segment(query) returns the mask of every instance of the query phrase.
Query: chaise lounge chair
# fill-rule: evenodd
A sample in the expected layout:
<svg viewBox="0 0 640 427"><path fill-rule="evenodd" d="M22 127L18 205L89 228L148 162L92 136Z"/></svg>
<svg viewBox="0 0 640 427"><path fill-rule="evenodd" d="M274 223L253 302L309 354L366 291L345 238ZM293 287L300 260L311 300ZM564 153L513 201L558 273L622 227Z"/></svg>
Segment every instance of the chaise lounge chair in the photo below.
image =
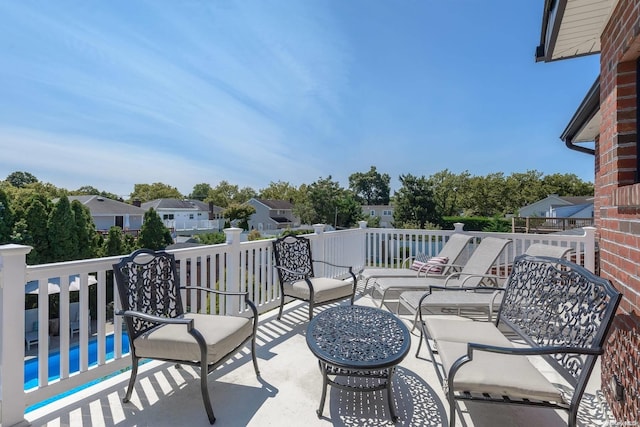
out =
<svg viewBox="0 0 640 427"><path fill-rule="evenodd" d="M445 277L436 278L432 277L398 278L399 277L380 278L375 281L372 295L377 291L382 295L380 305L383 308L388 292L415 291L425 292L432 286L437 285L447 287L478 286L482 283L492 283L497 286L501 276L488 273L506 246L510 244L510 240L491 237L485 237L471 255L460 271L452 273Z"/></svg>
<svg viewBox="0 0 640 427"><path fill-rule="evenodd" d="M421 307L423 314L427 311L432 313L436 310L454 310L458 316L462 310L469 310L475 313L487 311L488 321L492 321L493 314L500 306L505 289L482 286L445 287L435 285L429 287L429 291L411 291L403 292L399 298L399 304L415 314L414 328L419 314L417 308ZM534 243L525 251L526 255L555 258L565 258L574 250L570 247L559 246Z"/></svg>
<svg viewBox="0 0 640 427"><path fill-rule="evenodd" d="M364 268L359 274L359 279L364 281L363 294L366 290L369 282L381 278L391 277L410 278L431 276L442 277L460 269L458 265L467 246L472 236L459 233L455 233L450 236L436 257L430 257L421 258L420 255L414 258L408 258L403 261L402 265L407 265L412 262L411 266L400 268L392 268L370 267ZM433 262L428 261L432 258Z"/></svg>

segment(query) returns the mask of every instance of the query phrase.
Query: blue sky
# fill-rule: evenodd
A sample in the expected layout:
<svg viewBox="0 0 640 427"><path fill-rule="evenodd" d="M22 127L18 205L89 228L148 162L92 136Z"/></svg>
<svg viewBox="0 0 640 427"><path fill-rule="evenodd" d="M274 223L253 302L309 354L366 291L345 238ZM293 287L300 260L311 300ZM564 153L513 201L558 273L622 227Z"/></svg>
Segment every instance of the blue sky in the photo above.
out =
<svg viewBox="0 0 640 427"><path fill-rule="evenodd" d="M593 157L567 149L559 137L600 70L598 55L546 64L534 62L534 51L539 41L543 0L515 1L511 0L385 1L381 0L103 1L58 0L54 1L0 1L0 176L1 180L14 171L28 171L42 181L72 190L87 185L128 197L136 183L164 182L188 195L196 183L218 184L222 180L260 190L273 181L286 181L296 186L330 176L347 188L349 174L368 171L371 165L392 177L392 188L397 190L399 174L430 175L445 169L477 175L520 172L535 169L547 174L572 173L593 182Z"/></svg>

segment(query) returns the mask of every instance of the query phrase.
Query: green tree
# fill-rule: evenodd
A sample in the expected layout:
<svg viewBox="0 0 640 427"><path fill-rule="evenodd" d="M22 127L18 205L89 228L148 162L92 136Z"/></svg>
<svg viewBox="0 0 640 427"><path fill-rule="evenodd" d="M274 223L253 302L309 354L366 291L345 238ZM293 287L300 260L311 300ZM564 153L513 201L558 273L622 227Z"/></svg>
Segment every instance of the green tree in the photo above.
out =
<svg viewBox="0 0 640 427"><path fill-rule="evenodd" d="M123 236L124 234L121 228L116 226L113 226L109 229L107 237L104 243L103 250L105 256L112 256L123 255L129 252L124 241Z"/></svg>
<svg viewBox="0 0 640 427"><path fill-rule="evenodd" d="M504 215L506 209L505 200L508 200L508 190L506 185L506 181L502 173L489 174L485 177L472 177L470 180L469 191L469 195L465 200L468 213L488 217L499 215Z"/></svg>
<svg viewBox="0 0 640 427"><path fill-rule="evenodd" d="M211 185L207 183L201 183L194 185L194 186L189 198L192 199L203 201L208 197L209 193L212 189Z"/></svg>
<svg viewBox="0 0 640 427"><path fill-rule="evenodd" d="M520 208L527 205L535 202L547 196L542 184L542 173L535 170L530 170L524 173L513 173L505 179L505 185L507 190L504 194L503 205L503 212L508 213L517 213Z"/></svg>
<svg viewBox="0 0 640 427"><path fill-rule="evenodd" d="M550 194L557 194L561 196L594 196L594 188L593 183L583 181L574 174L557 174L546 175L542 180L542 184L545 189L544 197Z"/></svg>
<svg viewBox="0 0 640 427"><path fill-rule="evenodd" d="M48 236L48 229L49 205L46 200L43 202L42 197L33 196L23 219L24 223L24 232L25 234L23 243L32 246L32 250L27 256L27 263L33 265L46 262L49 257L50 251Z"/></svg>
<svg viewBox="0 0 640 427"><path fill-rule="evenodd" d="M38 182L38 180L35 176L28 172L17 171L8 175L6 179L11 185L18 188L22 188L29 184Z"/></svg>
<svg viewBox="0 0 640 427"><path fill-rule="evenodd" d="M354 193L361 204L372 205L385 205L389 204L390 198L390 176L387 174L380 174L377 170L375 166L371 166L370 170L365 173L356 172L349 176L349 187Z"/></svg>
<svg viewBox="0 0 640 427"><path fill-rule="evenodd" d="M294 202L298 199L299 195L299 190L287 182L279 181L277 182L270 182L269 186L259 191L259 197L263 199L274 200L282 200Z"/></svg>
<svg viewBox="0 0 640 427"><path fill-rule="evenodd" d="M9 199L8 195L4 191L0 189L0 244L4 244L10 242L12 231L13 233L14 222L14 218Z"/></svg>
<svg viewBox="0 0 640 427"><path fill-rule="evenodd" d="M134 184L134 190L130 195L130 200L138 200L142 202L164 198L171 199L183 199L183 197L176 187L173 187L163 183L146 184Z"/></svg>
<svg viewBox="0 0 640 427"><path fill-rule="evenodd" d="M194 236L195 240L201 243L209 245L225 243L226 241L226 235L220 231L215 233L207 233L201 234Z"/></svg>
<svg viewBox="0 0 640 427"><path fill-rule="evenodd" d="M122 198L116 194L98 190L98 189L92 186L83 186L77 189L70 192L69 195L96 195L104 197L109 199L114 200L122 201Z"/></svg>
<svg viewBox="0 0 640 427"><path fill-rule="evenodd" d="M74 200L71 204L71 208L73 212L75 226L73 231L75 232L78 247L77 248L77 259L86 259L94 257L98 254L97 233L89 208L85 206L77 200Z"/></svg>
<svg viewBox="0 0 640 427"><path fill-rule="evenodd" d="M342 188L337 181L333 181L331 175L326 178L320 178L315 182L305 188L306 192L304 195L300 195L293 212L300 218L302 222L307 224L322 223L336 226L337 227L350 227L358 220L362 218L362 209L353 192L349 190Z"/></svg>
<svg viewBox="0 0 640 427"><path fill-rule="evenodd" d="M338 214L335 223L336 227L349 228L355 225L358 221L363 219L364 215L362 211L362 206L353 193L349 191L344 191L341 197L337 201L337 210Z"/></svg>
<svg viewBox="0 0 640 427"><path fill-rule="evenodd" d="M252 215L256 212L254 207L246 204L239 204L233 203L226 208L223 212L223 217L227 218L231 221L238 221L238 226L244 230L248 230L248 221Z"/></svg>
<svg viewBox="0 0 640 427"><path fill-rule="evenodd" d="M257 193L249 187L245 187L241 189L236 185L233 185L224 180L209 192L208 197L204 200L207 202L212 202L217 206L225 208L232 204L241 204L246 202L253 197L257 197Z"/></svg>
<svg viewBox="0 0 640 427"><path fill-rule="evenodd" d="M78 249L77 235L73 232L75 225L73 214L68 197L65 195L58 200L55 204L49 216L47 225L49 250L46 262L59 262L77 259Z"/></svg>
<svg viewBox="0 0 640 427"><path fill-rule="evenodd" d="M418 178L410 174L399 176L399 178L402 186L395 195L394 200L394 221L397 227L409 224L414 224L420 229L424 229L428 223L437 223L439 219L437 215L433 192L427 179L423 176Z"/></svg>
<svg viewBox="0 0 640 427"><path fill-rule="evenodd" d="M337 181L333 181L331 175L326 178L320 178L315 182L308 186L308 199L310 206L315 214L315 217L311 219L311 224L318 223L330 224L332 225L336 223L336 219L338 215L338 202L343 194L344 190Z"/></svg>
<svg viewBox="0 0 640 427"><path fill-rule="evenodd" d="M463 208L464 195L468 193L469 185L470 173L465 171L458 175L451 172L447 169L431 175L428 179L428 186L432 188L436 211L440 217L447 216L452 216L459 215Z"/></svg>
<svg viewBox="0 0 640 427"><path fill-rule="evenodd" d="M145 248L153 250L160 250L173 243L173 240L169 229L165 227L160 217L154 209L150 208L144 215L143 224L141 228L138 243L141 248Z"/></svg>

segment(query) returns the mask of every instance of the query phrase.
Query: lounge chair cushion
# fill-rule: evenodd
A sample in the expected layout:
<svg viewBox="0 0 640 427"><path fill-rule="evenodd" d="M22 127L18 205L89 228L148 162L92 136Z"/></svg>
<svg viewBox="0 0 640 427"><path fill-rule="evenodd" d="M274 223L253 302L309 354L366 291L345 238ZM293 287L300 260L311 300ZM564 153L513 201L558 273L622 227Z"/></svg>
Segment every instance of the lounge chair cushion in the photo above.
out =
<svg viewBox="0 0 640 427"><path fill-rule="evenodd" d="M457 391L468 391L472 393L488 393L494 395L516 398L540 399L545 401L564 402L562 395L556 387L535 368L526 356L520 356L474 351L472 361L462 366L455 375L453 388ZM437 342L438 351L442 362L444 371L448 372L456 360L467 353L467 343L442 340ZM474 341L483 341L481 337L477 337Z"/></svg>
<svg viewBox="0 0 640 427"><path fill-rule="evenodd" d="M337 279L324 277L314 277L309 279L312 283L314 290L314 302L319 303L341 298L348 297L353 293L353 284L349 281L345 281ZM285 283L284 287L286 294L307 300L311 297L309 287L305 280L300 280L290 283Z"/></svg>
<svg viewBox="0 0 640 427"><path fill-rule="evenodd" d="M216 362L247 340L253 333L253 325L251 319L238 316L212 315L205 314L187 313L184 318L194 318L194 326L203 336L208 347L207 360L209 364ZM200 360L200 349L193 336L188 333L186 325L161 325L136 338L134 342L137 356L154 358L190 361Z"/></svg>

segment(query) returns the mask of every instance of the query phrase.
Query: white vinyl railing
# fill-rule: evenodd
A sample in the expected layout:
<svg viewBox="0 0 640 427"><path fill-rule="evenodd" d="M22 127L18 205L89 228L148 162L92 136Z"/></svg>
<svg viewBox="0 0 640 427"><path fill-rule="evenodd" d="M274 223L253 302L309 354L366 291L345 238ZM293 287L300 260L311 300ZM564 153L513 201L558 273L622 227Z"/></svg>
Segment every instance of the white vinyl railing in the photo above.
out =
<svg viewBox="0 0 640 427"><path fill-rule="evenodd" d="M0 247L0 424L9 426L22 422L27 407L128 367L130 363L129 354L122 349L123 322L121 318L112 314L120 308L113 281L112 267L121 257L113 257L29 266L25 263L30 247L10 244ZM227 241L223 244L173 250L178 265L181 284L247 291L261 314L279 306L280 292L273 262L272 239L246 242L240 242L240 228L225 229ZM404 258L422 251L433 256L452 233L463 232L463 224L457 224L455 230L425 230L369 229L362 221L360 228L323 233L324 225L316 225L312 234L306 236L311 240L313 257L339 265L351 265L356 273L366 266L395 267ZM515 256L525 251L530 244L540 242L573 247L576 255L575 261L594 271L595 265L595 229L588 228L583 235L552 235L464 232L474 236L469 252L484 237L488 235L511 239L512 243L496 263L496 267L508 266ZM25 283L38 282L38 378L36 387L24 391L25 341ZM59 285L59 345L59 378L50 379L49 364L49 297L49 284L52 280ZM78 344L79 372L70 372L70 352L72 345L69 330L71 320L69 307L72 299L80 302L80 330ZM199 312L210 310L230 314L241 313L243 309L236 299L222 300L217 307L209 308L193 294L184 294L186 311ZM346 278L342 269L327 267L315 271L316 275ZM89 344L97 348L97 361L89 362ZM75 276L79 277L79 290L70 286ZM113 352L107 352L107 341L113 338ZM90 305L96 311L90 314ZM95 319L95 330L91 328Z"/></svg>

